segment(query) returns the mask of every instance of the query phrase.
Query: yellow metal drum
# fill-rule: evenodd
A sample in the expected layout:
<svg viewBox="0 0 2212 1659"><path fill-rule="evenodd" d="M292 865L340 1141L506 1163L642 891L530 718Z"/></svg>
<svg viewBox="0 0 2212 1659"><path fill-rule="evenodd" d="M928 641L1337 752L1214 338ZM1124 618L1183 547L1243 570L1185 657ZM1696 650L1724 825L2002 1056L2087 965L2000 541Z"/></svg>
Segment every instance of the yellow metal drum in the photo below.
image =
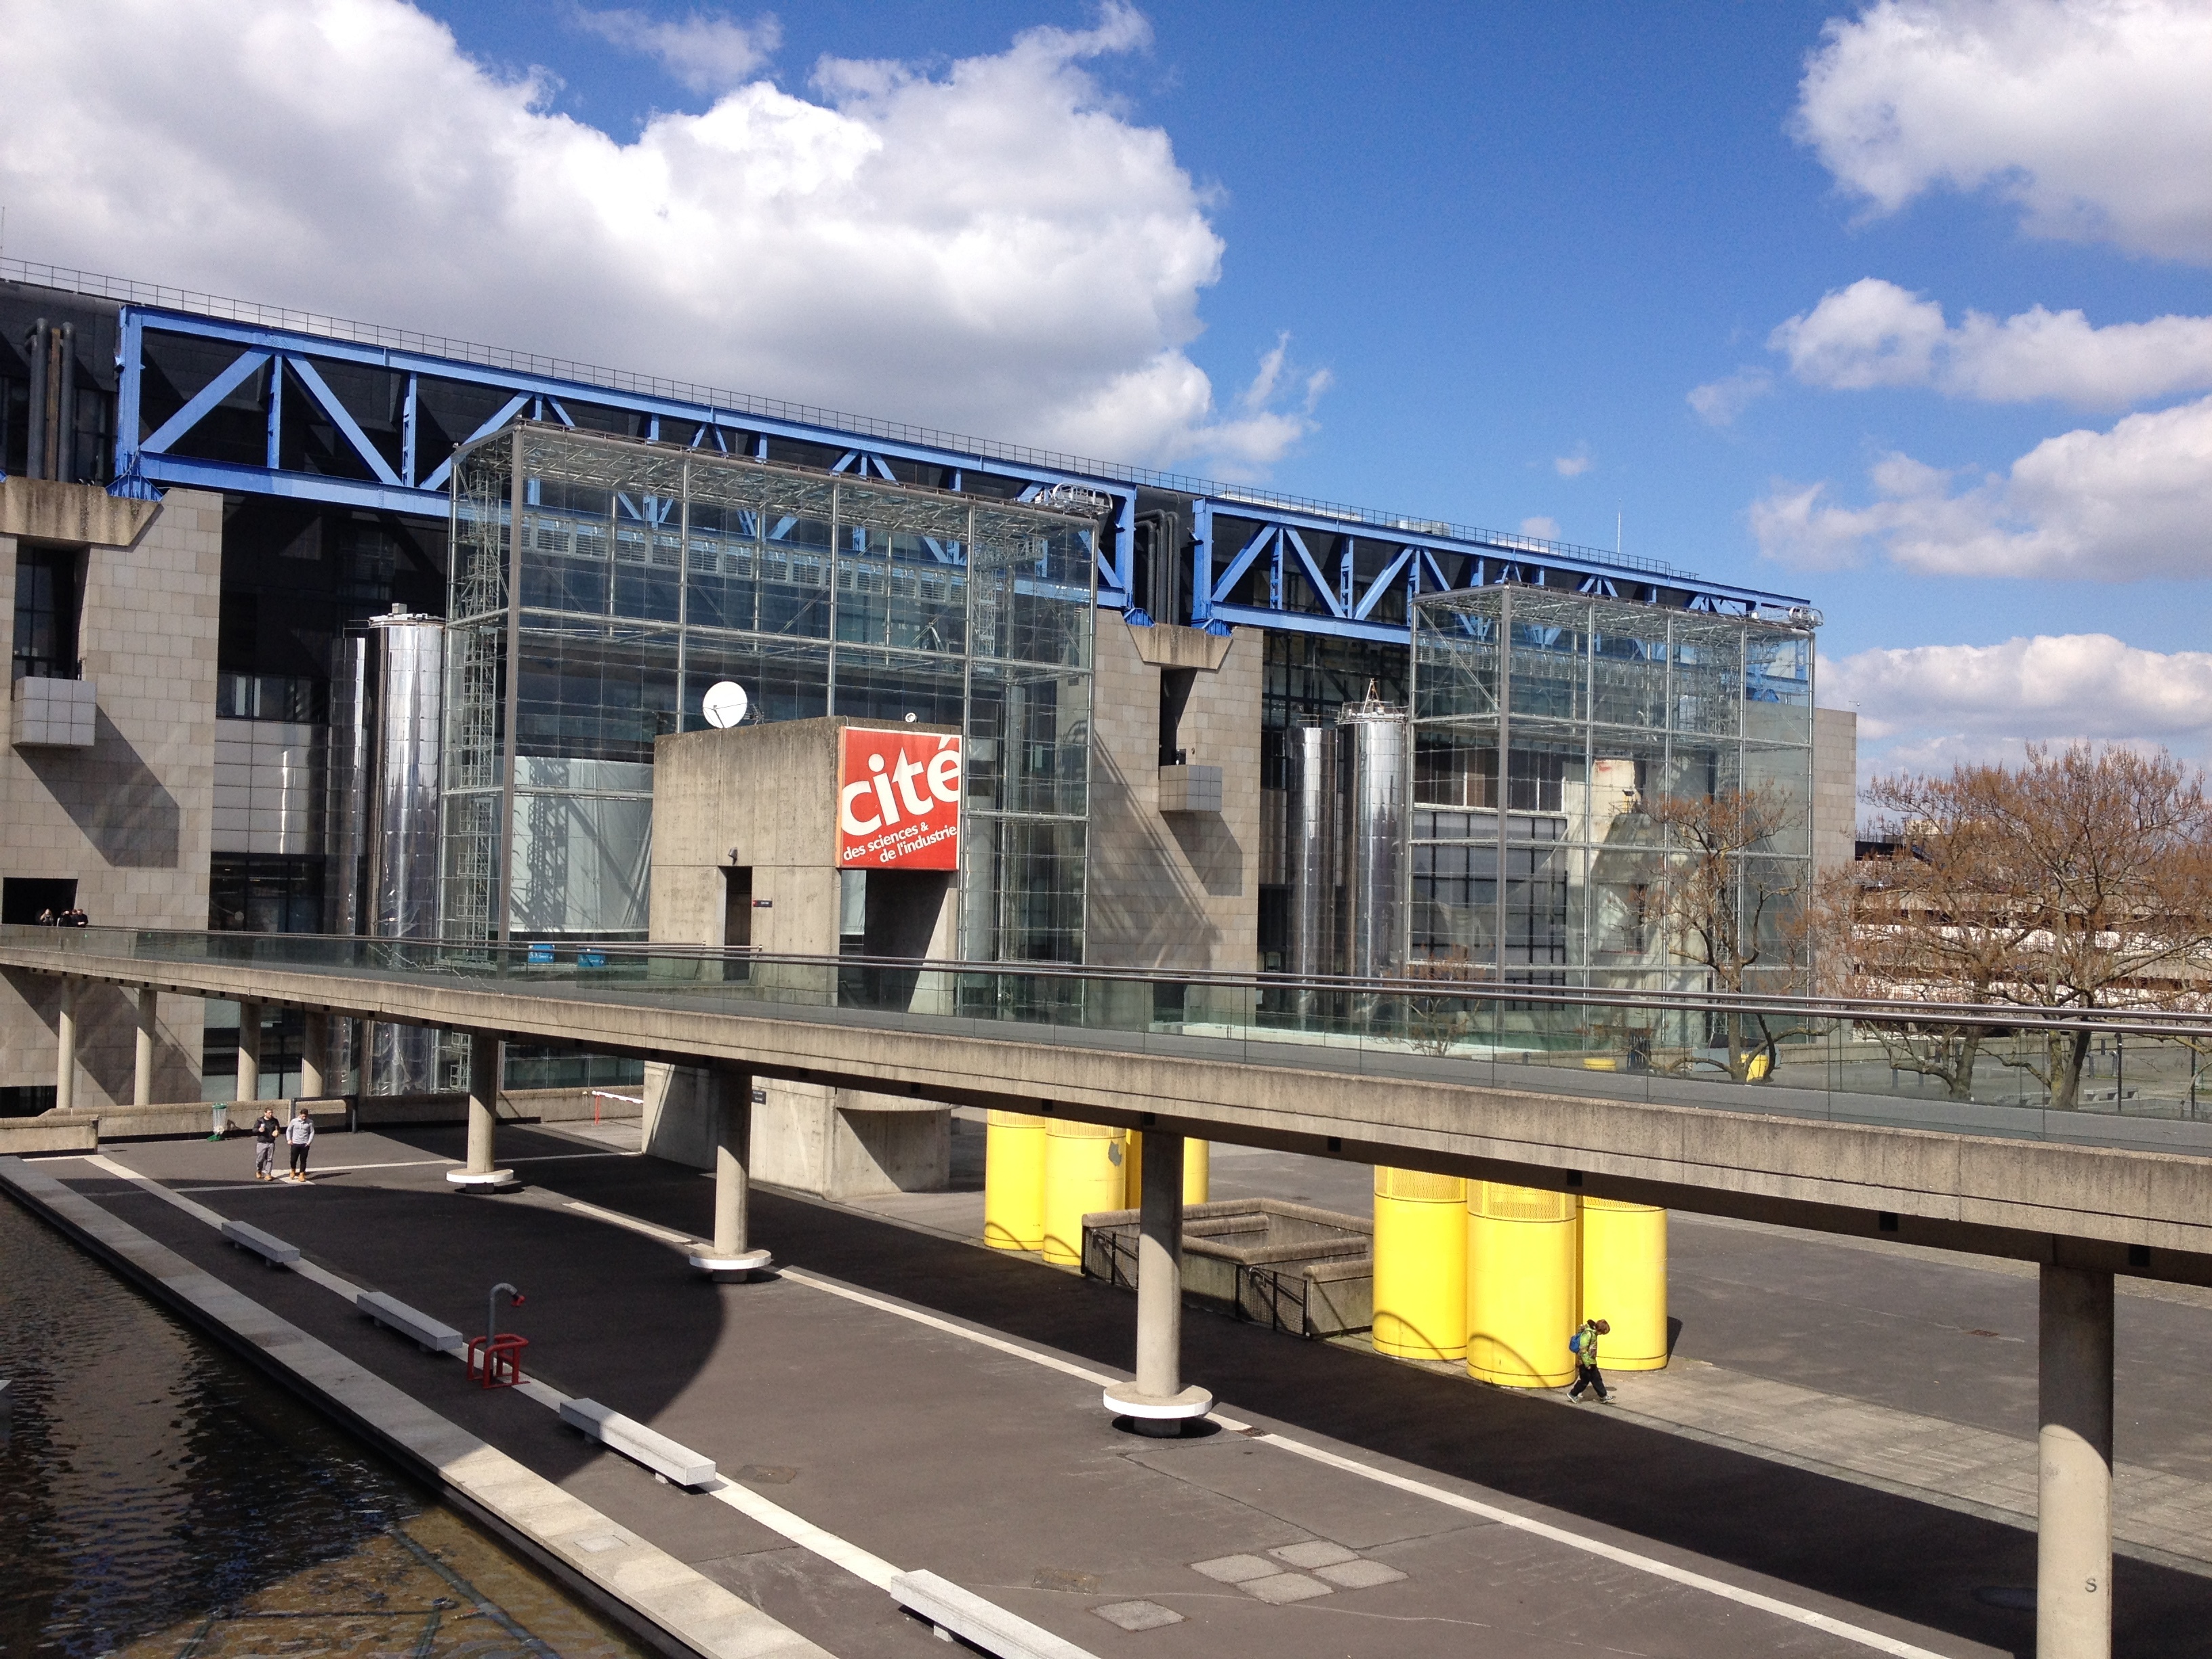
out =
<svg viewBox="0 0 2212 1659"><path fill-rule="evenodd" d="M1587 1197L1581 1201L1581 1313L1583 1319L1606 1319L1613 1328L1600 1344L1601 1369L1632 1370L1663 1369L1668 1358L1667 1216L1663 1208Z"/></svg>
<svg viewBox="0 0 2212 1659"><path fill-rule="evenodd" d="M1002 1249L1036 1250L1042 1247L1046 1120L1032 1115L994 1110L988 1116L985 1201L985 1239L988 1245Z"/></svg>
<svg viewBox="0 0 2212 1659"><path fill-rule="evenodd" d="M1373 1345L1378 1352L1394 1356L1430 1360L1458 1358L1467 1352L1468 1182L1459 1178L1378 1166L1374 1170L1375 1219Z"/></svg>
<svg viewBox="0 0 2212 1659"><path fill-rule="evenodd" d="M1075 1266L1081 1261L1083 1215L1124 1209L1124 1129L1048 1119L1045 1131L1042 1255L1047 1262Z"/></svg>
<svg viewBox="0 0 2212 1659"><path fill-rule="evenodd" d="M1479 1380L1515 1387L1551 1387L1571 1382L1577 1366L1567 1345L1580 1320L1577 1201L1570 1194L1489 1182L1470 1182L1468 1195L1467 1368ZM1613 1350L1601 1349L1603 1362L1610 1363Z"/></svg>
<svg viewBox="0 0 2212 1659"><path fill-rule="evenodd" d="M1210 1182L1210 1141L1191 1139L1184 1142L1182 1200L1186 1206L1207 1202ZM1141 1176L1144 1137L1141 1132L1133 1131L1127 1133L1125 1152L1125 1208L1141 1209Z"/></svg>

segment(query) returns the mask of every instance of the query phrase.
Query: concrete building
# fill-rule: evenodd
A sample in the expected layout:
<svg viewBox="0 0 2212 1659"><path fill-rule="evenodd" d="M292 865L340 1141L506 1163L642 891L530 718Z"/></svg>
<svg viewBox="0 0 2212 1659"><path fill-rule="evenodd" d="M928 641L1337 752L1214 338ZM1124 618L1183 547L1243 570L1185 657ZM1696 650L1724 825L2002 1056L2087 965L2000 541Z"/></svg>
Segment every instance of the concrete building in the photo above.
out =
<svg viewBox="0 0 2212 1659"><path fill-rule="evenodd" d="M706 692L730 682L747 694L746 725L827 720L955 729L965 742L968 815L945 948L975 958L1075 961L1175 971L1392 972L1444 958L1413 932L1437 897L1413 849L1416 817L1441 805L1407 797L1395 856L1355 830L1356 735L1412 744L1415 620L1442 602L1601 607L1584 635L1808 640L1804 602L1586 548L1236 488L601 371L376 329L9 263L0 265L0 549L16 579L14 703L0 823L8 920L76 902L97 921L228 931L362 933L569 947L653 939L728 944L715 890L676 896L666 826L655 826L656 745L707 728ZM1790 775L1810 825L1790 859L1821 866L1850 847L1850 718L1821 711L1783 747L1808 762ZM222 1098L234 1087L236 1006L161 1008L156 1096ZM461 1085L465 1046L382 1027L343 1036L335 1074L380 1091ZM57 1097L44 1058L58 1012L28 986L0 994L0 1111L40 1111ZM128 1008L87 1006L78 1104L127 1099L134 1085ZM1605 927L1588 824L1523 933ZM637 1062L509 1047L509 1085L638 1084ZM752 945L840 951L866 932L865 901L840 898L835 933L763 909ZM273 1013L260 1033L262 1092L296 1090L305 1030ZM1595 740L1540 787L1594 799L1616 757ZM1776 681L1740 665L1724 690L1744 747ZM1558 961L1506 951L1507 972L1578 975L1605 965L1581 945ZM1166 978L1153 986L1155 1018L1179 1023L1204 995ZM1783 708L1811 711L1810 651ZM1468 933L1443 954L1492 966ZM1607 672L1604 648L1584 641L1583 672ZM1409 747L1402 787L1428 787Z"/></svg>

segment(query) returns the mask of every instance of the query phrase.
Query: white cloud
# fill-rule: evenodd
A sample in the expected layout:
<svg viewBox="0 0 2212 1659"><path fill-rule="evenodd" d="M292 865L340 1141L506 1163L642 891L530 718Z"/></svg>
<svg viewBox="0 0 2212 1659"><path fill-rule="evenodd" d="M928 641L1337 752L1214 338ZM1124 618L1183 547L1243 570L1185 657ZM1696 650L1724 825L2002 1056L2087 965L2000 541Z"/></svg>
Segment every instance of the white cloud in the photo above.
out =
<svg viewBox="0 0 2212 1659"><path fill-rule="evenodd" d="M2163 316L2147 322L2093 326L2079 309L2054 313L2039 306L2003 319L1971 310L1955 329L1948 325L1941 305L1884 280L1869 277L1826 294L1811 311L1785 320L1770 336L1769 347L1787 356L1794 377L1807 384L1836 390L1896 386L1931 386L1948 394L1995 403L2053 398L2087 407L2124 407L2166 395L2212 388L2212 317Z"/></svg>
<svg viewBox="0 0 2212 1659"><path fill-rule="evenodd" d="M720 93L738 86L768 62L781 42L781 24L772 14L764 14L749 26L695 11L682 21L665 21L626 8L598 11L579 5L573 15L579 25L615 46L655 58L676 81L696 92Z"/></svg>
<svg viewBox="0 0 2212 1659"><path fill-rule="evenodd" d="M1571 454L1555 458L1553 463L1556 473L1562 478L1575 478L1590 471L1595 463L1586 442L1581 442Z"/></svg>
<svg viewBox="0 0 2212 1659"><path fill-rule="evenodd" d="M2212 397L2166 410L2126 416L2108 431L2078 430L2048 439L2014 462L2007 475L1988 475L1955 489L1956 476L1898 453L1885 457L1869 472L1877 499L1858 508L1832 503L1826 485L1780 485L1749 510L1751 526L1766 556L1804 568L1830 568L1855 562L1869 544L1880 544L1895 563L1927 574L2085 578L2110 580L2212 575Z"/></svg>
<svg viewBox="0 0 2212 1659"><path fill-rule="evenodd" d="M1243 410L1218 419L1212 386L1184 349L1199 331L1198 296L1218 277L1223 245L1164 131L1133 124L1085 71L1091 59L1142 48L1150 33L1139 14L1110 0L1090 32L1033 28L1001 52L931 67L823 59L805 98L757 80L728 91L702 113L658 113L626 142L546 109L541 82L501 80L465 56L445 27L397 0L9 0L0 77L0 198L10 202L11 250L33 257L999 437L1150 463L1262 468L1307 428L1303 410Z"/></svg>
<svg viewBox="0 0 2212 1659"><path fill-rule="evenodd" d="M1946 325L1942 307L1882 280L1866 278L1826 295L1810 313L1794 317L1774 329L1768 347L1788 355L1793 374L1802 382L1836 389L1865 389L1881 386L1925 385L1931 378L1935 350L1945 337Z"/></svg>
<svg viewBox="0 0 2212 1659"><path fill-rule="evenodd" d="M1547 515L1535 515L1522 519L1518 528L1523 535L1540 539L1556 541L1560 538L1560 526L1556 520Z"/></svg>
<svg viewBox="0 0 2212 1659"><path fill-rule="evenodd" d="M1932 732L1960 738L2037 740L2079 737L2120 740L2197 741L2212 733L2212 653L2192 652L2162 653L2132 647L2107 634L2015 638L1995 646L1940 645L1866 651L1819 664L1820 701L1828 707L1857 707L1863 734L1872 740Z"/></svg>
<svg viewBox="0 0 2212 1659"><path fill-rule="evenodd" d="M1877 0L1853 20L1832 20L1808 61L1793 127L1844 187L1884 214L1940 185L1969 191L1989 185L2020 204L2032 234L2108 242L2136 252L2212 264L2212 9L2199 0Z"/></svg>
<svg viewBox="0 0 2212 1659"><path fill-rule="evenodd" d="M1685 395L1692 410L1707 423L1717 427L1727 427L1752 403L1771 389L1772 377L1764 368L1743 368L1720 380L1698 386Z"/></svg>

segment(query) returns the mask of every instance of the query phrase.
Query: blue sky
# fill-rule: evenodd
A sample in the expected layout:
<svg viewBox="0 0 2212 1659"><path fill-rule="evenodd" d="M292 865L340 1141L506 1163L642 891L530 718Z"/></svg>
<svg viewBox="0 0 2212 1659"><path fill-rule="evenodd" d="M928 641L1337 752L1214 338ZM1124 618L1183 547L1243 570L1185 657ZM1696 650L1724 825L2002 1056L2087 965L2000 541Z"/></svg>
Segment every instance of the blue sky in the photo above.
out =
<svg viewBox="0 0 2212 1659"><path fill-rule="evenodd" d="M0 131L0 187L14 199L9 251L532 347L1463 522L1541 530L1642 555L1813 599L1825 611L1823 700L1860 706L1873 763L1925 764L2074 735L2161 743L2201 756L2212 738L2212 658L2199 651L2212 516L2212 9L2142 0L1887 0L1877 4L1419 6L836 3L782 9L423 0L451 43L398 0L235 0L208 10L247 50L209 63L212 83L127 117L154 137L189 135L181 177L246 216L281 199L301 231L272 256L172 215L69 215L21 141ZM131 51L48 0L0 0L28 39L130 85ZM258 123L220 106L226 78L253 92L256 61L325 60ZM378 93L411 131L372 163L342 150L373 121ZM58 109L56 122L112 122L118 106ZM302 176L270 153L307 128ZM296 203L301 176L343 212ZM27 96L40 52L15 54Z"/></svg>

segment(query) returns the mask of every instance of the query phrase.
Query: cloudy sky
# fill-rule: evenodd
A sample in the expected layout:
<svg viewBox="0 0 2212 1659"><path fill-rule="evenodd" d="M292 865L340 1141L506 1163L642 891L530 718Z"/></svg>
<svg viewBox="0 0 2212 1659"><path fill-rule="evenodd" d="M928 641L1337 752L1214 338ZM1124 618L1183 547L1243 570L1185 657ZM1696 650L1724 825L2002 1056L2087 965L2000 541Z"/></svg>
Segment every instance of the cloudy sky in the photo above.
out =
<svg viewBox="0 0 2212 1659"><path fill-rule="evenodd" d="M2212 7L2199 0L1877 0L1876 3L1106 6L1062 0L831 0L784 13L680 0L0 0L0 188L9 253L1418 514L1561 535L1811 598L1824 609L1822 702L1860 709L1869 765L1929 764L2074 735L2159 744L2212 759L2212 659L2203 624L2212 545Z"/></svg>

